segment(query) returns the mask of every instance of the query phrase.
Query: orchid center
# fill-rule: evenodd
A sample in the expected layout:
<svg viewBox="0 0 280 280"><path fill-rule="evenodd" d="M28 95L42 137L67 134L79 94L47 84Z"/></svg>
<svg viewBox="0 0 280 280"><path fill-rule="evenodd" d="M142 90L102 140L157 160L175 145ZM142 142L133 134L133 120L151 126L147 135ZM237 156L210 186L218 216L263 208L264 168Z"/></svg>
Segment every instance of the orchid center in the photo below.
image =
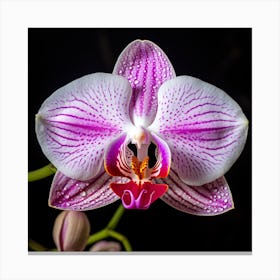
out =
<svg viewBox="0 0 280 280"><path fill-rule="evenodd" d="M114 193L118 195L121 199L125 208L132 209L148 209L151 203L152 203L166 193L168 186L164 184L153 183L152 180L159 177L165 177L168 175L170 158L167 156L163 156L162 150L156 152L155 157L156 163L149 167L150 162L149 149L153 138L154 146L158 149L163 147L155 144L158 144L156 136L152 136L150 132L141 127L134 127L129 134L129 139L125 135L121 137L113 142L107 152L105 159L105 169L109 175L114 176L125 177L129 179L129 181L125 183L119 183L111 182L110 186Z"/></svg>
<svg viewBox="0 0 280 280"><path fill-rule="evenodd" d="M132 158L131 167L134 174L132 174L136 177L133 181L138 184L141 189L142 184L145 182L149 181L150 174L148 166L149 162L149 156L145 157L143 161L139 161L137 157L133 156Z"/></svg>

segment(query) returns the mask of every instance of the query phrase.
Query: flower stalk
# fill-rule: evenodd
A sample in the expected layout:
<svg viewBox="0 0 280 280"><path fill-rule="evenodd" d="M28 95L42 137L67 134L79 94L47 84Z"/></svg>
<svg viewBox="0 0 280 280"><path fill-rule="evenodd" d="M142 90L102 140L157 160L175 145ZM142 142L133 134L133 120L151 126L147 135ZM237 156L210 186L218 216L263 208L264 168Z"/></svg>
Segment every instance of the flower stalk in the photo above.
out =
<svg viewBox="0 0 280 280"><path fill-rule="evenodd" d="M90 245L98 241L102 240L106 238L111 237L121 242L123 246L126 251L132 251L132 247L129 241L125 236L114 230L118 224L125 210L122 204L121 204L116 211L106 227L100 231L95 233L90 236L88 240L87 245Z"/></svg>
<svg viewBox="0 0 280 280"><path fill-rule="evenodd" d="M31 182L40 180L52 175L56 172L56 169L51 163L39 169L32 171L28 172L28 182Z"/></svg>
<svg viewBox="0 0 280 280"><path fill-rule="evenodd" d="M29 238L28 243L29 248L35 251L47 251L47 248L35 241L31 239L30 240Z"/></svg>

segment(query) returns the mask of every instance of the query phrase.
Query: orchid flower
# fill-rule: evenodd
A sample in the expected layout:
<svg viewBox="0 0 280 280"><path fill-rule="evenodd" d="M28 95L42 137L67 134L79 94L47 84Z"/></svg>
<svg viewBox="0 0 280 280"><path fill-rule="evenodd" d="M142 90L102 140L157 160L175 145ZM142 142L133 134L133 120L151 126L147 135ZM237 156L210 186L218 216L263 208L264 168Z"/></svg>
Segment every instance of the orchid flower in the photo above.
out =
<svg viewBox="0 0 280 280"><path fill-rule="evenodd" d="M36 131L38 140L45 155L58 170L54 177L50 191L49 204L55 208L81 211L93 209L107 205L121 199L125 209L147 209L158 197L171 206L184 212L197 215L214 215L226 212L234 207L230 190L224 176L242 152L246 141L248 126L248 122L239 105L222 90L210 84L189 76L176 76L172 65L165 53L154 42L137 40L129 44L119 56L112 74L98 73L88 75L73 81L56 91L44 101L36 117ZM156 158L155 162L151 162L151 157ZM135 148L134 152L130 148L132 144Z"/></svg>

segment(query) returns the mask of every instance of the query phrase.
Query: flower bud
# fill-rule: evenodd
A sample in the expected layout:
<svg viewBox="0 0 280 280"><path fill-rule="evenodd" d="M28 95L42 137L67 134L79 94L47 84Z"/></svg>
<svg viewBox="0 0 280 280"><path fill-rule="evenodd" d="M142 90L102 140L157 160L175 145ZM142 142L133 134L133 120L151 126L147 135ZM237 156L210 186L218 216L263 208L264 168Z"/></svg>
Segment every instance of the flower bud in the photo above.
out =
<svg viewBox="0 0 280 280"><path fill-rule="evenodd" d="M121 251L121 247L120 243L113 241L99 241L92 246L89 251L94 251L98 252L105 251Z"/></svg>
<svg viewBox="0 0 280 280"><path fill-rule="evenodd" d="M53 231L53 238L56 245L58 251L82 251L86 247L87 241L89 237L90 231L90 224L88 219L85 213L76 211L62 211L57 217L54 224Z"/></svg>

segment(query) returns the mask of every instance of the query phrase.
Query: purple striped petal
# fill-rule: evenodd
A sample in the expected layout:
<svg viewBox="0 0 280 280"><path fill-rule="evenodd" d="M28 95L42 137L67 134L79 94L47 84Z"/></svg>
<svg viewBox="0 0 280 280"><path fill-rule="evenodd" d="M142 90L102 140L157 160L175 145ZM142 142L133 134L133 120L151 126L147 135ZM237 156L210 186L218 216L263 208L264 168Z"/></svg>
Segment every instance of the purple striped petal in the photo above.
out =
<svg viewBox="0 0 280 280"><path fill-rule="evenodd" d="M50 191L49 200L49 205L52 207L64 210L70 210L81 211L90 210L102 207L112 203L120 198L113 192L109 186L111 182L116 182L125 183L126 179L118 177L111 178L104 170L96 178L86 181L78 181L65 176L61 172L57 172L54 177Z"/></svg>
<svg viewBox="0 0 280 280"><path fill-rule="evenodd" d="M156 150L156 155L157 161L155 165L152 169L153 170L151 176L152 178L156 177L157 178L163 177L167 177L169 173L171 162L171 153L169 148L166 142L159 137L154 133L151 133L153 138L152 142L153 141L157 147Z"/></svg>
<svg viewBox="0 0 280 280"><path fill-rule="evenodd" d="M157 115L154 122L149 129L158 133L168 144L171 150L172 158L171 167L178 172L179 177L187 184L199 186L211 182L224 175L229 169L239 156L244 147L247 135L248 126L248 122L239 105L223 91L214 86L204 82L198 79L186 76L182 76L166 82L160 89L158 98L159 102Z"/></svg>
<svg viewBox="0 0 280 280"><path fill-rule="evenodd" d="M97 175L103 163L104 150L110 141L121 134L131 124L128 110L131 94L131 88L127 80L122 77L116 75L100 73L95 74L88 75L78 79L55 91L42 105L36 118L36 131L38 140L46 157L55 165L57 169L67 176L74 179L81 180L88 180Z"/></svg>
<svg viewBox="0 0 280 280"><path fill-rule="evenodd" d="M131 169L131 157L133 156L133 152L129 149L127 145L129 144L126 134L124 134L117 138L109 144L105 152L104 161L104 166L107 173L112 176L119 176L126 177L130 178L132 170Z"/></svg>
<svg viewBox="0 0 280 280"><path fill-rule="evenodd" d="M190 186L181 181L177 174L171 169L169 176L163 179L157 179L156 182L166 184L170 187L167 192L161 199L169 205L181 211L191 214L196 215L209 216L221 214L226 212L234 208L234 205L229 187L224 177L222 177L210 183L200 186Z"/></svg>
<svg viewBox="0 0 280 280"><path fill-rule="evenodd" d="M157 110L157 93L159 88L165 81L175 77L175 72L172 65L164 52L156 45L152 42L145 40L135 40L126 47L120 55L112 73L120 75L128 79L133 89L133 93L130 108L132 120L136 126L141 126L145 127L151 124L155 117Z"/></svg>

